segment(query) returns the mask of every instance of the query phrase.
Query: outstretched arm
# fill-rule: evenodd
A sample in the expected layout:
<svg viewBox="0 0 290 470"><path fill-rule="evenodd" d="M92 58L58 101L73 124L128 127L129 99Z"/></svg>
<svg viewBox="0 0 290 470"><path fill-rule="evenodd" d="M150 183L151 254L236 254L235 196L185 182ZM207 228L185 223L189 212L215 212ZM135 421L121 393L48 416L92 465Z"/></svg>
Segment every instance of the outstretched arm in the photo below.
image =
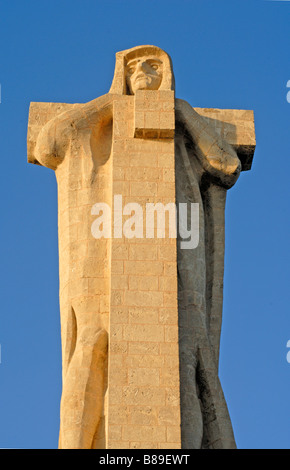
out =
<svg viewBox="0 0 290 470"><path fill-rule="evenodd" d="M96 132L106 121L111 120L113 95L108 94L84 104L78 104L72 105L70 109L59 114L45 124L38 134L34 150L34 158L42 165L55 170L65 157L66 152L74 135L79 132L84 131L91 131Z"/></svg>
<svg viewBox="0 0 290 470"><path fill-rule="evenodd" d="M241 170L241 163L233 147L226 142L221 136L217 134L214 128L185 101L178 99L176 101L176 119L184 124L194 143L196 148L196 154L203 168L223 185L228 188L232 186L236 182Z"/></svg>

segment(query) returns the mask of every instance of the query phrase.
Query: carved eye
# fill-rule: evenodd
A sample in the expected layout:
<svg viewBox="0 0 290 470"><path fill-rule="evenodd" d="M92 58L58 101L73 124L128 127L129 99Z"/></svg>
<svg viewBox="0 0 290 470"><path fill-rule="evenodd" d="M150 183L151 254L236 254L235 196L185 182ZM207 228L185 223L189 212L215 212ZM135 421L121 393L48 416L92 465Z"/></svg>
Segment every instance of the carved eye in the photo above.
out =
<svg viewBox="0 0 290 470"><path fill-rule="evenodd" d="M134 73L135 69L134 67L129 67L127 70L128 74L132 75Z"/></svg>
<svg viewBox="0 0 290 470"><path fill-rule="evenodd" d="M159 69L158 68L158 64L154 63L150 65L152 66L151 67L155 70Z"/></svg>

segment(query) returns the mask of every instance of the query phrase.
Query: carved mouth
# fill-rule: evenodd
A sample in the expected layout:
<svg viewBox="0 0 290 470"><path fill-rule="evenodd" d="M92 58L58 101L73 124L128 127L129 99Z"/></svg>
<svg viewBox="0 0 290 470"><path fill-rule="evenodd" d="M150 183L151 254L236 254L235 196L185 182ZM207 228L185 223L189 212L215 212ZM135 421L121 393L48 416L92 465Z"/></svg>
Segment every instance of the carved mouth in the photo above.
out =
<svg viewBox="0 0 290 470"><path fill-rule="evenodd" d="M146 79L147 77L147 76L143 74L138 74L140 75L137 75L135 79L136 81L139 80Z"/></svg>

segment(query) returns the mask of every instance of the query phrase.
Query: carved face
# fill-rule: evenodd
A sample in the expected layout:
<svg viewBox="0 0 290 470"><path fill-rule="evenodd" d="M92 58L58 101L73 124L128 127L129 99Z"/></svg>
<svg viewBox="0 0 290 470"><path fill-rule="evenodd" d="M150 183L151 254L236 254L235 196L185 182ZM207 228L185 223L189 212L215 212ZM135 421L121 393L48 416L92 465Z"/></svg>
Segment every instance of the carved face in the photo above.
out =
<svg viewBox="0 0 290 470"><path fill-rule="evenodd" d="M126 81L130 94L134 95L137 90L157 90L162 82L163 69L163 65L161 60L157 57L153 56L147 56L134 59L128 61L126 68Z"/></svg>

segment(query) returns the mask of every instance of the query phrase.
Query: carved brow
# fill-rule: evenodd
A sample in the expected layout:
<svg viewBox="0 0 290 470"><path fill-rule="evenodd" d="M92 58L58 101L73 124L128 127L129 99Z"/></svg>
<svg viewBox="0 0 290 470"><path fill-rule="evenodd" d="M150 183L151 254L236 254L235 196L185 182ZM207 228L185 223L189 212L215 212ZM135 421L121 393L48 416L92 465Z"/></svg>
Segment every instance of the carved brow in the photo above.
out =
<svg viewBox="0 0 290 470"><path fill-rule="evenodd" d="M137 62L136 58L135 60L133 60L129 61L126 65L126 67L129 67L135 65Z"/></svg>
<svg viewBox="0 0 290 470"><path fill-rule="evenodd" d="M162 64L162 61L157 58L149 58L144 60L147 62ZM127 62L126 67L130 67L136 65L139 60L142 60L140 59L132 59L132 60Z"/></svg>

